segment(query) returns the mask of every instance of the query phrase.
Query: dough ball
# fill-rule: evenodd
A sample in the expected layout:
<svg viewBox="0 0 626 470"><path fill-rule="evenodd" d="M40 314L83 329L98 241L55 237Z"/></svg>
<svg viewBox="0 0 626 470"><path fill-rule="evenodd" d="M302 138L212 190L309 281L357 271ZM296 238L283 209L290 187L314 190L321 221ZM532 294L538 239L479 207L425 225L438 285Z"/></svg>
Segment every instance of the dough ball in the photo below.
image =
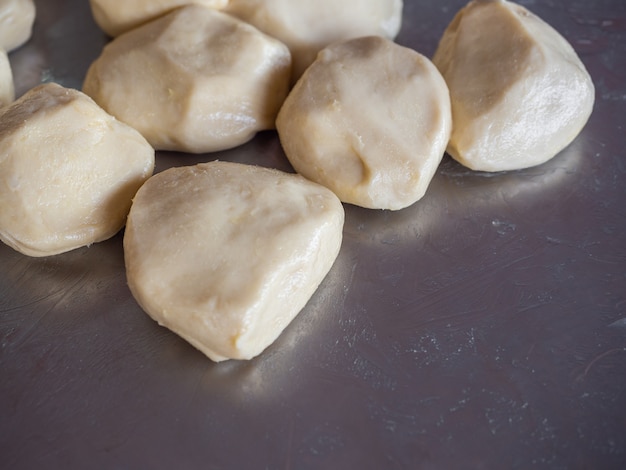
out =
<svg viewBox="0 0 626 470"><path fill-rule="evenodd" d="M234 17L200 5L188 5L116 38L105 47L100 57L90 66L82 89L107 111L135 128L157 149L202 153L232 148L247 142L260 130L273 129L276 115L288 91L291 58L286 46Z"/></svg>
<svg viewBox="0 0 626 470"><path fill-rule="evenodd" d="M10 105L0 110L0 239L16 250L31 256L54 255L109 238L119 231L123 225L135 192L152 173L154 166L154 151L140 134L128 126L119 122L99 108L90 98L80 92L50 83L32 89Z"/></svg>
<svg viewBox="0 0 626 470"><path fill-rule="evenodd" d="M249 359L259 354L272 343L305 305L334 263L341 245L344 213L341 203L332 192L297 175L249 165L217 161L190 167L176 167L155 175L138 192L130 212L124 238L124 248L128 283L137 301L152 318L178 334L215 361L230 359Z"/></svg>
<svg viewBox="0 0 626 470"><path fill-rule="evenodd" d="M584 127L592 111L594 100L594 86L584 66L569 43L550 26L521 6L506 0L472 1L458 13L444 33L433 60L446 80L450 90L454 126L448 151L460 163L474 170L489 171L514 170L538 165L552 158L572 141Z"/></svg>
<svg viewBox="0 0 626 470"><path fill-rule="evenodd" d="M379 35L392 39L398 34L401 25L403 4L402 0L231 0L226 11L250 23L270 35L279 39L289 47L293 60L293 83L314 60L318 52L331 43L363 36Z"/></svg>
<svg viewBox="0 0 626 470"><path fill-rule="evenodd" d="M10 62L7 54L4 50L0 49L0 108L9 104L15 99L15 94L13 77Z"/></svg>
<svg viewBox="0 0 626 470"><path fill-rule="evenodd" d="M9 52L21 46L29 40L32 34L32 29L36 13L36 8L33 0L0 0L0 48Z"/></svg>
<svg viewBox="0 0 626 470"><path fill-rule="evenodd" d="M218 9L222 9L228 4L228 0L107 0L90 0L90 4L94 20L103 31L110 36L115 37L142 24L152 20L178 7L193 3L199 4Z"/></svg>
<svg viewBox="0 0 626 470"><path fill-rule="evenodd" d="M289 160L298 173L331 189L343 201L368 208L397 210L411 205L423 196L443 156L450 135L451 123L450 101L446 84L438 71L428 59L413 50L401 46L381 37L370 36L332 45L322 51L291 92L279 113L277 127L281 143Z"/></svg>

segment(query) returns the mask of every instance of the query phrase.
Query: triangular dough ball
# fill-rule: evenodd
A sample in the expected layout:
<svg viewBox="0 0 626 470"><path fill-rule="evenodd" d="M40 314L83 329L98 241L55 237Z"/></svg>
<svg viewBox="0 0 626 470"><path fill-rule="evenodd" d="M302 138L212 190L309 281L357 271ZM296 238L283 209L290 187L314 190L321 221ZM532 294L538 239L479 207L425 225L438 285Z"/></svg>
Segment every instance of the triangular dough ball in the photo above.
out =
<svg viewBox="0 0 626 470"><path fill-rule="evenodd" d="M275 117L288 91L292 56L285 45L241 20L202 5L192 4L180 8L113 39L89 68L83 86L83 91L110 113L138 130L155 149L201 153L222 150L238 146L252 139L258 131L274 128Z"/></svg>
<svg viewBox="0 0 626 470"><path fill-rule="evenodd" d="M281 143L289 160L298 173L331 189L345 202L368 208L398 210L413 204L424 195L443 156L450 135L451 121L450 101L447 87L440 73L430 60L415 51L378 36L370 36L333 44L321 51L316 60L307 70L290 93L277 117L277 128Z"/></svg>
<svg viewBox="0 0 626 470"><path fill-rule="evenodd" d="M154 150L137 131L113 118L83 93L51 83L34 88L8 106L0 109L0 240L22 253L32 256L47 256L64 252L110 238L123 227L135 192L152 175L154 167Z"/></svg>
<svg viewBox="0 0 626 470"><path fill-rule="evenodd" d="M459 12L444 33L433 59L448 84L452 104L453 128L448 151L459 162L473 170L490 171L514 170L538 165L552 158L570 143L580 132L590 116L594 101L594 87L589 74L571 46L557 31L520 5L504 0L477 0L471 2Z"/></svg>
<svg viewBox="0 0 626 470"><path fill-rule="evenodd" d="M217 161L189 167L172 168L154 176L139 190L129 215L124 240L124 246L128 283L137 301L152 318L178 334L215 361L230 359L249 359L259 354L274 341L308 301L332 266L341 246L344 212L341 203L332 192L299 176L256 166Z"/></svg>

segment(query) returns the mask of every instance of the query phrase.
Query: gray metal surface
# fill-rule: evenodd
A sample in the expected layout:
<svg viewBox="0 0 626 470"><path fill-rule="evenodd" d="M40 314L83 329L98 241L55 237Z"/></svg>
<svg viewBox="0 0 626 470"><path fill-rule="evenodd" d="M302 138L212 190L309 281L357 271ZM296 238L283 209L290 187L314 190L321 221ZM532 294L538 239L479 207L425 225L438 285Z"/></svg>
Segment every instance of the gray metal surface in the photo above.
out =
<svg viewBox="0 0 626 470"><path fill-rule="evenodd" d="M626 160L624 141L626 86L626 4L622 0L521 2L556 27L576 48L597 86L597 104L587 127L571 146L542 167L496 175L476 174L445 158L424 200L396 214L346 206L345 241L335 266L305 309L272 347L254 361L214 364L188 344L149 319L133 301L125 282L121 234L103 243L50 258L32 259L0 245L0 468L213 469L280 469L485 468L626 469ZM18 94L45 79L80 89L84 73L107 40L93 23L86 0L40 0L34 36L26 46L11 54ZM447 23L464 1L406 1L404 23L398 41L430 56ZM289 169L274 132L266 132L241 148L212 155L158 154L158 169L218 158Z"/></svg>

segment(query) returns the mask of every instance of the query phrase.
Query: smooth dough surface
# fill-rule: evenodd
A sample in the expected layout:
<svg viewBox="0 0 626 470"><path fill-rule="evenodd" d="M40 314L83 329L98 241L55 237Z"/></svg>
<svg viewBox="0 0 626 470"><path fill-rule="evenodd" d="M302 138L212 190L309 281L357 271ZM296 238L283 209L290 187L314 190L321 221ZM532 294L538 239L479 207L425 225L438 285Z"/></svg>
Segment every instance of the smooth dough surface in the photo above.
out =
<svg viewBox="0 0 626 470"><path fill-rule="evenodd" d="M95 21L102 30L110 36L115 37L121 34L167 13L176 8L192 3L203 5L213 8L222 9L228 4L228 0L90 0L90 4L93 16Z"/></svg>
<svg viewBox="0 0 626 470"><path fill-rule="evenodd" d="M229 359L249 359L259 354L276 339L307 302L332 266L341 246L344 212L341 203L332 192L297 175L249 165L217 161L190 167L176 167L154 175L138 192L130 212L124 238L124 249L128 282L137 301L152 318L181 336L214 361Z"/></svg>
<svg viewBox="0 0 626 470"><path fill-rule="evenodd" d="M15 49L21 46L29 40L32 34L32 29L36 14L36 8L33 0L0 0L0 49L10 52Z"/></svg>
<svg viewBox="0 0 626 470"><path fill-rule="evenodd" d="M259 131L274 128L276 115L288 91L291 61L290 53L285 45L236 18L201 5L187 5L112 40L89 68L82 89L110 113L138 130L156 149L202 153L232 148L247 142Z"/></svg>
<svg viewBox="0 0 626 470"><path fill-rule="evenodd" d="M0 108L9 104L15 99L15 92L12 71L9 59L7 54L4 50L0 49Z"/></svg>
<svg viewBox="0 0 626 470"><path fill-rule="evenodd" d="M403 0L231 0L226 11L254 25L261 30L279 39L289 47L293 58L293 83L314 60L318 52L331 43L363 36L378 35L392 39L398 34L401 25L403 5Z"/></svg>
<svg viewBox="0 0 626 470"><path fill-rule="evenodd" d="M323 50L290 93L278 116L277 127L281 143L289 160L298 173L333 190L342 201L369 208L398 210L411 205L423 196L444 154L451 130L450 101L446 84L435 66L423 55L381 37L371 36L334 44Z"/></svg>
<svg viewBox="0 0 626 470"><path fill-rule="evenodd" d="M152 173L154 166L154 151L138 132L107 114L88 97L80 92L50 83L32 89L10 105L0 110L0 239L18 251L31 256L44 256L57 254L109 238L119 231L123 226L135 192Z"/></svg>
<svg viewBox="0 0 626 470"><path fill-rule="evenodd" d="M557 31L520 5L501 0L471 2L457 14L444 33L433 59L449 86L452 104L453 128L448 151L459 162L473 170L490 171L514 170L538 165L553 157L564 148L579 134L591 114L594 102L594 87L589 74L571 46Z"/></svg>

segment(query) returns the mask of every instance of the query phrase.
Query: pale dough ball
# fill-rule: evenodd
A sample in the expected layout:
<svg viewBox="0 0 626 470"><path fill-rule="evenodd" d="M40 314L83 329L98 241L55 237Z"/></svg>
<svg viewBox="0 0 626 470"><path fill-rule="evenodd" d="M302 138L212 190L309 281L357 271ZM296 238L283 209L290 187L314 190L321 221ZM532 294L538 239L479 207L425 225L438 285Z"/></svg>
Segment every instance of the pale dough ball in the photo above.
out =
<svg viewBox="0 0 626 470"><path fill-rule="evenodd" d="M381 37L371 36L334 44L323 50L290 93L278 116L277 127L281 143L289 160L298 173L333 190L342 201L369 208L398 210L411 205L423 196L444 154L451 128L450 100L445 82L433 64L423 55Z"/></svg>
<svg viewBox="0 0 626 470"><path fill-rule="evenodd" d="M341 203L332 192L297 175L249 165L217 161L190 167L176 167L154 175L137 193L130 212L124 238L124 250L128 282L134 296L145 311L160 324L174 331L214 361L229 359L249 359L259 354L273 342L306 304L334 263L341 245L344 213Z"/></svg>
<svg viewBox="0 0 626 470"><path fill-rule="evenodd" d="M0 48L9 52L21 46L29 40L32 34L32 29L36 14L36 8L33 0L0 0Z"/></svg>
<svg viewBox="0 0 626 470"><path fill-rule="evenodd" d="M80 92L51 83L36 87L8 106L0 110L0 239L16 250L31 256L54 255L109 238L118 232L123 226L135 192L152 173L154 166L154 151L138 132L107 114L88 97Z"/></svg>
<svg viewBox="0 0 626 470"><path fill-rule="evenodd" d="M110 36L115 37L142 24L152 20L178 7L193 3L207 6L218 9L222 9L228 4L228 0L90 0L90 4L93 16L95 21L102 30Z"/></svg>
<svg viewBox="0 0 626 470"><path fill-rule="evenodd" d="M7 54L4 50L0 49L0 108L9 104L15 99L15 94L13 77L10 62Z"/></svg>
<svg viewBox="0 0 626 470"><path fill-rule="evenodd" d="M234 147L249 141L259 130L274 129L276 115L288 91L291 58L286 46L249 25L231 16L200 5L188 5L122 35L110 42L89 69L82 89L107 111L135 128L158 150L174 150L195 153L210 152Z"/></svg>
<svg viewBox="0 0 626 470"><path fill-rule="evenodd" d="M287 45L291 51L293 60L293 78L294 82L314 60L318 52L331 43L368 35L380 35L391 39L395 38L401 28L403 0L231 0L226 11L252 24L268 34L277 38Z"/></svg>
<svg viewBox="0 0 626 470"><path fill-rule="evenodd" d="M471 169L485 171L514 170L538 165L553 157L570 143L580 132L590 116L594 102L594 85L584 66L569 43L550 26L521 6L507 1L471 1L459 12L445 31L433 60L448 83L452 102L453 130L448 151L458 161Z"/></svg>

